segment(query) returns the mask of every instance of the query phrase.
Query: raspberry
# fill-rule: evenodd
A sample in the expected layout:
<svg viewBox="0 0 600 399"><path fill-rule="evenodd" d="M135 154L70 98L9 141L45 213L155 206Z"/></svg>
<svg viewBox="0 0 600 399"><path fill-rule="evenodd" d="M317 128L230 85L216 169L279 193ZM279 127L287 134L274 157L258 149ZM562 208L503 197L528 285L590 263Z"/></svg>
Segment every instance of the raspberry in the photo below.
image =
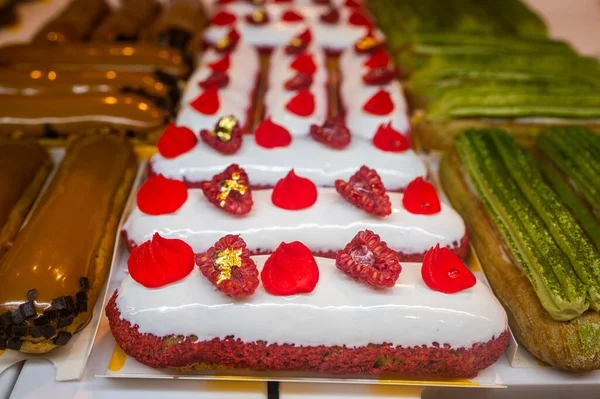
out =
<svg viewBox="0 0 600 399"><path fill-rule="evenodd" d="M315 125L311 125L310 134L313 139L331 148L338 149L342 149L348 146L351 141L351 135L349 130L345 125L341 117L335 117L326 120L322 126Z"/></svg>
<svg viewBox="0 0 600 399"><path fill-rule="evenodd" d="M348 182L341 180L336 180L335 187L339 194L357 207L371 214L379 216L386 216L391 214L391 203L384 186L379 176L376 171L365 166L362 166L357 173L352 176Z"/></svg>
<svg viewBox="0 0 600 399"><path fill-rule="evenodd" d="M221 88L228 86L230 80L228 75L226 72L219 70L214 70L206 79L198 83L199 86L204 89L208 89L209 87L214 86L220 89Z"/></svg>
<svg viewBox="0 0 600 399"><path fill-rule="evenodd" d="M398 254L393 250L388 247L386 243L382 241L378 235L369 230L365 230L359 232L345 248L336 255L336 266L343 272L358 281L377 288L393 287L398 279L402 269L398 261Z"/></svg>
<svg viewBox="0 0 600 399"><path fill-rule="evenodd" d="M309 88L312 84L313 80L312 76L304 72L298 72L296 75L289 79L284 83L284 88L289 91L294 91Z"/></svg>
<svg viewBox="0 0 600 399"><path fill-rule="evenodd" d="M242 142L242 130L239 123L235 117L231 116L226 116L219 119L213 131L205 129L200 131L200 137L205 143L219 152L226 155L230 155L236 153L241 148Z"/></svg>
<svg viewBox="0 0 600 399"><path fill-rule="evenodd" d="M258 9L253 12L252 13L245 16L245 21L250 24L252 25L256 25L258 26L267 24L270 20L270 17L266 10L262 9Z"/></svg>
<svg viewBox="0 0 600 399"><path fill-rule="evenodd" d="M232 164L225 169L225 171L216 175L209 181L204 181L200 184L204 194L211 203L227 212L237 216L247 214L252 209L253 201L249 181L246 172L236 164Z"/></svg>
<svg viewBox="0 0 600 399"><path fill-rule="evenodd" d="M258 286L259 282L258 275L259 273L255 263L250 257L249 252L243 239L237 235L226 235L220 239L204 253L196 255L196 263L204 276L220 291L231 297L238 297L249 296L253 294Z"/></svg>
<svg viewBox="0 0 600 399"><path fill-rule="evenodd" d="M371 69L366 73L362 77L363 82L367 85L383 85L387 84L391 82L399 76L399 71L392 66L382 66L380 67L376 67Z"/></svg>
<svg viewBox="0 0 600 399"><path fill-rule="evenodd" d="M340 18L340 14L338 10L334 7L330 7L326 12L321 15L320 16L320 21L326 24L334 24L338 23Z"/></svg>

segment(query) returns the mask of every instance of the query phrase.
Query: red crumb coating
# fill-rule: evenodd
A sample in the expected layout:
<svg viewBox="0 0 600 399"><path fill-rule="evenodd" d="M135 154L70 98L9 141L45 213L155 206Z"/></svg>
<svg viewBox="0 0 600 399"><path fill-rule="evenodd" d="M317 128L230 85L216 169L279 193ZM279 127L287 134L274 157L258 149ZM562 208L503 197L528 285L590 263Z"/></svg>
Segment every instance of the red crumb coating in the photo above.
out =
<svg viewBox="0 0 600 399"><path fill-rule="evenodd" d="M450 246L447 247L454 252L461 260L465 260L468 254L469 249L468 240L468 236L466 233L459 242L455 242ZM427 251L411 254L400 252L398 252L400 262L422 262ZM344 248L340 248L339 250L325 251L313 251L313 256L334 259L335 259L338 251ZM126 230L122 230L121 232L123 239L126 239L128 250L131 251L139 244L129 239ZM249 251L251 256L260 255L267 255L272 253L274 249L258 249Z"/></svg>
<svg viewBox="0 0 600 399"><path fill-rule="evenodd" d="M268 344L264 341L244 342L232 336L204 341L198 341L191 337L158 337L151 334L141 334L136 326L123 319L116 305L117 290L106 307L106 312L112 333L118 345L131 357L142 363L154 368L183 367L197 363L205 363L223 366L229 369L242 369L278 371L313 371L331 374L392 374L406 377L471 378L498 360L508 343L508 335L507 331L485 343L476 343L470 348L452 348L447 344L433 342L431 346L425 346L409 348L395 347L390 344L375 344L354 348L349 348L338 346L297 346L290 344Z"/></svg>

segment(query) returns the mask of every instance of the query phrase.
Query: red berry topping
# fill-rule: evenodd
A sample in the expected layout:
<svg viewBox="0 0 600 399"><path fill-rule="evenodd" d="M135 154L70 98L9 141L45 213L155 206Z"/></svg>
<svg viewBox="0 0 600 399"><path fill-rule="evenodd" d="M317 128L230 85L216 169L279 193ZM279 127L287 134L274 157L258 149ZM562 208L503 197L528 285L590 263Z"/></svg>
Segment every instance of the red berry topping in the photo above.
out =
<svg viewBox="0 0 600 399"><path fill-rule="evenodd" d="M312 35L310 30L305 29L298 35L292 39L285 48L285 53L288 55L297 55L303 53L311 42L312 40Z"/></svg>
<svg viewBox="0 0 600 399"><path fill-rule="evenodd" d="M302 72L298 72L296 75L289 79L284 83L284 88L289 91L296 91L301 89L305 89L309 88L312 84L313 80L312 76L306 73Z"/></svg>
<svg viewBox="0 0 600 399"><path fill-rule="evenodd" d="M367 85L384 85L389 83L396 79L399 75L399 71L395 67L391 66L383 66L371 69L362 76L363 82Z"/></svg>
<svg viewBox="0 0 600 399"><path fill-rule="evenodd" d="M370 29L373 25L371 21L363 12L356 10L357 11L353 11L348 20L348 21L351 25L358 26L362 26L366 27Z"/></svg>
<svg viewBox="0 0 600 399"><path fill-rule="evenodd" d="M381 241L380 236L369 230L365 230L359 232L345 247L342 251L338 252L336 258L336 264L337 268L354 279L376 288L393 287L398 279L402 269L398 259L398 255L394 250L390 249L384 241Z"/></svg>
<svg viewBox="0 0 600 399"><path fill-rule="evenodd" d="M194 265L194 253L191 247L183 241L178 239L166 239L155 233L151 240L145 242L133 249L128 260L128 269L129 273L134 280L140 284L148 288L159 288L180 280L188 276L193 269Z"/></svg>
<svg viewBox="0 0 600 399"><path fill-rule="evenodd" d="M344 6L351 8L360 8L361 6L360 2L359 2L355 0L346 0L344 4Z"/></svg>
<svg viewBox="0 0 600 399"><path fill-rule="evenodd" d="M279 4L293 3L294 0L274 0L274 3Z"/></svg>
<svg viewBox="0 0 600 399"><path fill-rule="evenodd" d="M191 130L184 126L177 127L171 122L170 122L161 136L157 144L158 152L165 158L170 159L175 158L191 150L197 143L197 137Z"/></svg>
<svg viewBox="0 0 600 399"><path fill-rule="evenodd" d="M196 262L203 275L220 291L231 297L237 298L252 295L255 291L259 284L258 270L254 261L250 258L250 254L243 239L237 235L226 235L217 241L206 253L200 254L196 257Z"/></svg>
<svg viewBox="0 0 600 399"><path fill-rule="evenodd" d="M240 35L235 28L231 28L227 35L217 41L214 47L217 52L222 53L228 53L236 47L240 39Z"/></svg>
<svg viewBox="0 0 600 399"><path fill-rule="evenodd" d="M345 125L343 119L339 117L334 117L326 120L322 126L315 125L311 125L310 132L310 136L315 140L326 145L327 146L334 149L342 149L348 146L351 141L351 135L349 130Z"/></svg>
<svg viewBox="0 0 600 399"><path fill-rule="evenodd" d="M211 70L216 71L223 71L223 72L227 71L230 67L230 55L227 53L220 59L210 63L208 63L208 66Z"/></svg>
<svg viewBox="0 0 600 399"><path fill-rule="evenodd" d="M374 68L390 66L391 60L387 52L383 49L379 49L370 56L367 61L363 63L364 66L371 69Z"/></svg>
<svg viewBox="0 0 600 399"><path fill-rule="evenodd" d="M340 18L340 14L338 10L334 7L330 7L328 11L320 15L320 21L326 24L335 24L339 22Z"/></svg>
<svg viewBox="0 0 600 399"><path fill-rule="evenodd" d="M283 127L283 126L273 123L269 116L261 122L256 129L254 134L255 142L261 147L269 149L281 147L287 147L292 142L292 137L288 130Z"/></svg>
<svg viewBox="0 0 600 399"><path fill-rule="evenodd" d="M169 179L160 174L148 178L140 188L136 197L138 208L144 213L152 215L159 215L172 213L176 211L186 202L188 195L187 187L183 181Z"/></svg>
<svg viewBox="0 0 600 399"><path fill-rule="evenodd" d="M282 296L302 294L312 292L316 286L319 278L319 270L316 261L311 253L310 249L300 242L296 241L289 243L281 243L266 261L261 272L261 280L266 291L272 295Z"/></svg>
<svg viewBox="0 0 600 399"><path fill-rule="evenodd" d="M266 10L262 9L257 9L259 10L256 10L250 14L245 16L245 18L246 22L252 25L263 25L267 24L270 20L270 18Z"/></svg>
<svg viewBox="0 0 600 399"><path fill-rule="evenodd" d="M331 0L312 0L313 5L314 4L321 5L331 5Z"/></svg>
<svg viewBox="0 0 600 399"><path fill-rule="evenodd" d="M441 206L440 201L434 186L431 183L424 181L422 177L418 177L409 183L404 192L402 202L405 209L409 212L415 214L431 215L441 212Z"/></svg>
<svg viewBox="0 0 600 399"><path fill-rule="evenodd" d="M213 115L219 111L220 105L218 90L216 86L212 85L206 89L194 100L190 104L190 106L200 113L207 115Z"/></svg>
<svg viewBox="0 0 600 399"><path fill-rule="evenodd" d="M303 89L298 91L296 95L289 100L286 105L286 109L292 113L299 116L306 117L312 115L315 109L315 104L314 95L307 89Z"/></svg>
<svg viewBox="0 0 600 399"><path fill-rule="evenodd" d="M370 32L364 37L355 43L355 52L359 54L370 54L383 49L384 43L378 39Z"/></svg>
<svg viewBox="0 0 600 399"><path fill-rule="evenodd" d="M383 89L379 89L363 106L363 110L368 113L375 115L382 116L390 114L394 109L394 104L392 100L389 92Z"/></svg>
<svg viewBox="0 0 600 399"><path fill-rule="evenodd" d="M224 26L232 24L236 22L236 18L235 14L222 10L220 11L214 15L210 22L211 25L222 26Z"/></svg>
<svg viewBox="0 0 600 399"><path fill-rule="evenodd" d="M303 15L293 10L286 10L282 15L281 20L287 22L296 22L303 21L304 19Z"/></svg>
<svg viewBox="0 0 600 399"><path fill-rule="evenodd" d="M213 86L217 88L221 88L226 87L229 83L229 77L227 73L219 70L216 70L211 73L211 75L204 80L198 83L199 86L204 89L208 89L209 87Z"/></svg>
<svg viewBox="0 0 600 399"><path fill-rule="evenodd" d="M391 203L384 186L379 176L376 171L365 166L362 166L357 173L352 176L348 182L341 180L336 180L335 187L338 193L349 202L368 213L379 216L386 216L391 214Z"/></svg>
<svg viewBox="0 0 600 399"><path fill-rule="evenodd" d="M246 214L252 209L253 201L248 177L245 171L236 164L232 164L223 172L216 175L209 181L202 182L201 187L204 194L211 203L217 207L222 209L226 212L239 216Z"/></svg>
<svg viewBox="0 0 600 399"><path fill-rule="evenodd" d="M410 148L409 143L406 137L392 127L390 121L389 123L380 125L372 140L374 146L382 151L399 153L407 150Z"/></svg>
<svg viewBox="0 0 600 399"><path fill-rule="evenodd" d="M424 256L421 272L423 280L428 287L433 290L448 294L456 293L473 287L477 281L475 276L451 250L447 248L440 248L438 243L436 247L432 247Z"/></svg>
<svg viewBox="0 0 600 399"><path fill-rule="evenodd" d="M299 210L308 208L315 204L318 195L316 185L309 179L297 176L292 169L286 176L278 181L273 190L271 199L274 205L280 208L288 210Z"/></svg>
<svg viewBox="0 0 600 399"><path fill-rule="evenodd" d="M307 53L303 53L296 57L290 64L290 68L295 70L299 72L303 72L311 76L315 73L317 68L313 58L312 54Z"/></svg>
<svg viewBox="0 0 600 399"><path fill-rule="evenodd" d="M205 129L200 132L201 139L207 144L222 154L229 155L236 153L241 147L242 143L242 130L237 119L233 116L226 116L219 119L219 120L215 125L213 132Z"/></svg>

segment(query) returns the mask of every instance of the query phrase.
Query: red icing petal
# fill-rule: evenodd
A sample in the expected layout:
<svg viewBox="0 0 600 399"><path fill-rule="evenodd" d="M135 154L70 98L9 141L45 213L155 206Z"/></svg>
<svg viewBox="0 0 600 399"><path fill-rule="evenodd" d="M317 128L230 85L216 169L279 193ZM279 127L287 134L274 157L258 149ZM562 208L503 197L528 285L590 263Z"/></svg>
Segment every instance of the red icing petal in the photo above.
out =
<svg viewBox="0 0 600 399"><path fill-rule="evenodd" d="M210 24L218 26L224 26L229 25L235 23L237 18L236 18L235 14L222 10L221 10L211 19Z"/></svg>
<svg viewBox="0 0 600 399"><path fill-rule="evenodd" d="M288 130L281 126L272 122L271 118L267 118L262 121L256 129L254 135L255 141L259 146L270 149L280 147L287 147L292 142L292 137Z"/></svg>
<svg viewBox="0 0 600 399"><path fill-rule="evenodd" d="M298 91L296 95L290 99L286 105L286 109L292 113L299 116L306 117L312 115L315 109L315 102L313 94L307 89L303 89Z"/></svg>
<svg viewBox="0 0 600 399"><path fill-rule="evenodd" d="M336 267L343 272L358 281L376 288L380 288L393 287L398 279L402 269L398 259L398 255L394 250L390 249L384 241L382 241L378 235L369 230L365 230L359 232L345 247L342 251L338 252L336 258Z"/></svg>
<svg viewBox="0 0 600 399"><path fill-rule="evenodd" d="M375 68L388 66L392 62L388 54L385 50L381 49L372 54L368 59L368 60L363 63L364 66L370 68L370 69Z"/></svg>
<svg viewBox="0 0 600 399"><path fill-rule="evenodd" d="M133 249L128 260L128 267L129 273L134 280L140 284L148 288L159 288L180 280L188 276L193 269L194 265L194 253L191 247L183 241L178 239L166 239L155 233L151 240L147 241Z"/></svg>
<svg viewBox="0 0 600 399"><path fill-rule="evenodd" d="M216 61L209 63L208 62L208 67L214 71L227 71L230 67L230 58L229 53L227 53L220 59Z"/></svg>
<svg viewBox="0 0 600 399"><path fill-rule="evenodd" d="M344 4L344 6L352 8L360 8L361 6L360 2L359 2L355 0L346 0Z"/></svg>
<svg viewBox="0 0 600 399"><path fill-rule="evenodd" d="M320 15L320 21L327 24L334 24L338 23L340 18L340 14L338 10L336 8L332 7L328 9L328 11Z"/></svg>
<svg viewBox="0 0 600 399"><path fill-rule="evenodd" d="M319 268L309 248L300 242L296 241L289 243L281 243L279 246L266 261L261 272L261 280L266 291L272 295L283 296L309 293L313 291L319 279Z"/></svg>
<svg viewBox="0 0 600 399"><path fill-rule="evenodd" d="M363 106L364 111L374 115L382 116L390 114L394 109L394 104L392 100L389 92L383 89L379 89Z"/></svg>
<svg viewBox="0 0 600 399"><path fill-rule="evenodd" d="M382 182L380 177L374 169L371 169L363 165L347 182L340 180L335 180L335 187L337 192L345 199L357 207L368 213L379 216L385 216L390 215L392 211L390 199Z"/></svg>
<svg viewBox="0 0 600 399"><path fill-rule="evenodd" d="M248 177L244 169L240 168L237 164L231 164L221 173L215 175L211 180L202 182L201 187L204 194L210 203L226 212L236 216L240 216L249 213L253 204L253 200Z"/></svg>
<svg viewBox="0 0 600 399"><path fill-rule="evenodd" d="M304 17L299 13L293 10L288 10L283 13L283 14L281 18L283 21L290 22L296 22L303 21Z"/></svg>
<svg viewBox="0 0 600 399"><path fill-rule="evenodd" d="M220 107L220 102L218 92L218 88L215 86L211 86L206 89L194 100L190 104L194 109L203 114L208 115L213 115L219 111Z"/></svg>
<svg viewBox="0 0 600 399"><path fill-rule="evenodd" d="M148 178L141 187L138 192L136 197L138 208L144 213L152 215L159 215L172 213L178 210L185 202L188 196L187 188L184 182L179 180L169 179L160 174Z"/></svg>
<svg viewBox="0 0 600 399"><path fill-rule="evenodd" d="M170 122L161 136L157 144L158 152L165 158L170 159L174 158L191 150L197 143L197 137L191 130L183 126L177 127L171 122Z"/></svg>
<svg viewBox="0 0 600 399"><path fill-rule="evenodd" d="M275 186L271 198L274 205L280 208L290 210L299 210L308 208L315 204L318 195L316 185L309 179L297 176L292 169L286 176L285 178L279 180Z"/></svg>
<svg viewBox="0 0 600 399"><path fill-rule="evenodd" d="M351 25L358 26L364 26L370 28L374 25L372 23L371 21L365 14L360 11L354 11L350 16L348 20L348 21Z"/></svg>
<svg viewBox="0 0 600 399"><path fill-rule="evenodd" d="M249 252L243 239L236 235L226 235L220 239L205 253L197 255L196 262L201 272L218 290L229 296L236 298L249 296L254 293L259 284L259 274L255 263L250 257Z"/></svg>
<svg viewBox="0 0 600 399"><path fill-rule="evenodd" d="M207 89L213 86L217 88L222 88L228 86L229 82L229 77L227 73L219 70L215 70L204 80L197 84L203 89Z"/></svg>
<svg viewBox="0 0 600 399"><path fill-rule="evenodd" d="M296 75L289 79L284 83L284 88L289 91L296 91L302 89L306 89L311 86L313 81L312 76L306 73L302 72L298 72Z"/></svg>
<svg viewBox="0 0 600 399"><path fill-rule="evenodd" d="M374 146L382 151L391 152L404 152L410 148L408 140L401 133L397 131L391 126L391 122L380 125L372 140Z"/></svg>
<svg viewBox="0 0 600 399"><path fill-rule="evenodd" d="M436 214L441 211L441 206L440 201L434 186L431 183L424 181L422 177L418 177L409 183L404 192L402 200L404 208L410 213L427 215Z"/></svg>
<svg viewBox="0 0 600 399"><path fill-rule="evenodd" d="M433 290L448 294L456 293L473 287L477 281L475 276L451 250L447 248L441 248L438 243L435 247L431 248L425 255L421 269L421 273L423 280L428 287Z"/></svg>
<svg viewBox="0 0 600 399"><path fill-rule="evenodd" d="M293 60L290 64L290 68L300 72L303 72L311 76L315 73L317 68L313 58L312 54L306 53L302 53Z"/></svg>

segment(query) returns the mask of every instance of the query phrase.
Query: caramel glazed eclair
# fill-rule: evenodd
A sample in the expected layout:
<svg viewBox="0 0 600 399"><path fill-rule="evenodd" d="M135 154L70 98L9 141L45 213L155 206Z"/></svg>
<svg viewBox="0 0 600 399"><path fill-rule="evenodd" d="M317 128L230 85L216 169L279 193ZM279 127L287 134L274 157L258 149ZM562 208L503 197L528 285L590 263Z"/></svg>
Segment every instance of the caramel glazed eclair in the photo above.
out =
<svg viewBox="0 0 600 399"><path fill-rule="evenodd" d="M0 141L0 262L21 226L32 205L37 197L52 167L51 159L42 147L33 141Z"/></svg>
<svg viewBox="0 0 600 399"><path fill-rule="evenodd" d="M93 309L109 271L117 226L137 170L135 156L131 147L124 139L109 135L98 135L79 138L70 145L55 177L26 224L17 237L0 267L0 350L11 349L29 353L44 353L68 342L73 334L81 330L90 320Z"/></svg>
<svg viewBox="0 0 600 399"><path fill-rule="evenodd" d="M50 69L35 69L29 70L0 67L0 95L28 95L39 96L74 95L96 93L133 93L152 100L155 104L164 109L173 113L179 97L179 89L176 80L164 74L139 72L82 70L83 71L57 71Z"/></svg>

